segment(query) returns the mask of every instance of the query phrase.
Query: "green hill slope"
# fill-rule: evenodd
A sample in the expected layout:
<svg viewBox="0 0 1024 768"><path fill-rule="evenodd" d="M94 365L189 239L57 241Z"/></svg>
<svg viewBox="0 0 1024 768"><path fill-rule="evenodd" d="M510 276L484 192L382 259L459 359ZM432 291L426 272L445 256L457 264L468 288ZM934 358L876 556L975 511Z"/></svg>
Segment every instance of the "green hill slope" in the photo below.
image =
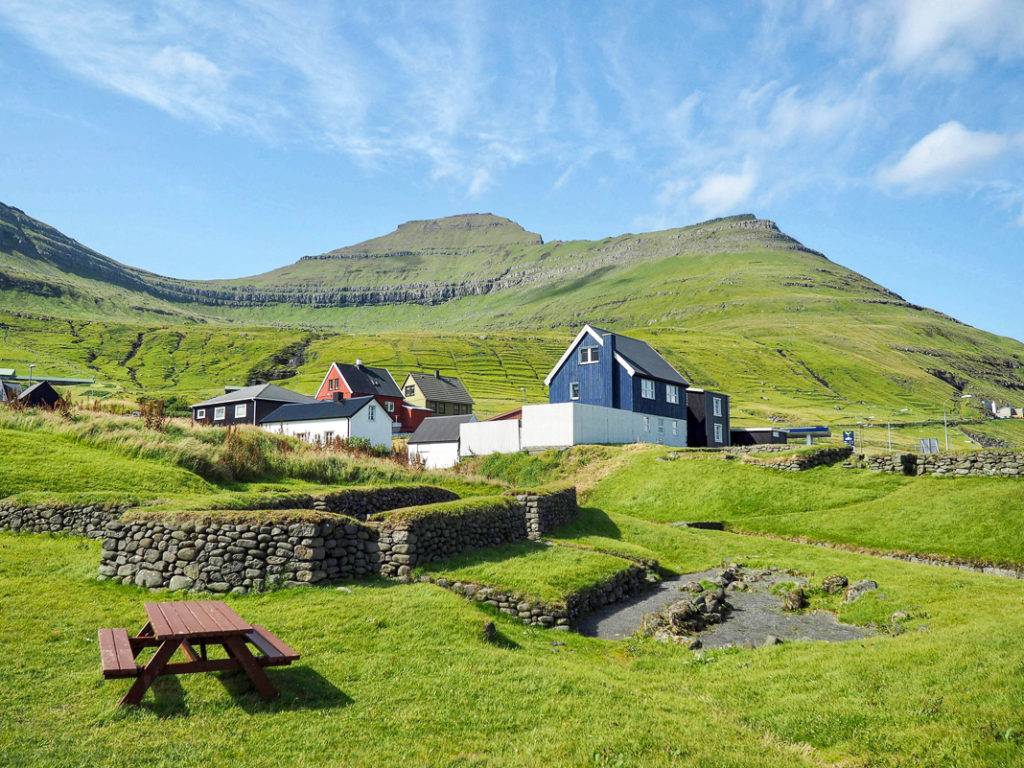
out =
<svg viewBox="0 0 1024 768"><path fill-rule="evenodd" d="M15 314L0 314L5 333L0 359L12 364L36 363L50 375L94 375L130 391L202 393L255 379L275 379L307 391L318 384L329 361L361 358L390 368L398 379L408 370L440 368L463 378L486 413L545 396L542 380L577 327L588 322L648 339L692 382L732 393L737 418L748 423L816 421L832 424L884 423L895 409L910 408L899 420L926 421L941 417L943 400L962 392L976 397L959 405L979 418L982 397L1014 403L1024 400L1024 343L978 330L911 302L795 241L770 222L744 215L667 231L587 241L546 243L514 222L484 213L404 224L389 235L313 257L262 275L227 281L180 281L124 266L89 250L14 209L0 207L0 297Z"/></svg>

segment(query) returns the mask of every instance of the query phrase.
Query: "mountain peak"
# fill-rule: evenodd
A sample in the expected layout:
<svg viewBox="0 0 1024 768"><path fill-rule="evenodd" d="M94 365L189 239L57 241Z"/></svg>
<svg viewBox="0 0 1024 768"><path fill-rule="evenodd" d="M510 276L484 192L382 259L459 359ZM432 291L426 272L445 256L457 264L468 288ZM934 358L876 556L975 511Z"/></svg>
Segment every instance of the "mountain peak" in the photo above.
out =
<svg viewBox="0 0 1024 768"><path fill-rule="evenodd" d="M352 259L407 255L413 253L446 253L488 250L504 247L520 247L544 244L541 236L527 231L515 221L488 213L469 213L440 218L409 221L399 225L392 233L360 243L331 251L322 255L304 257L304 259Z"/></svg>

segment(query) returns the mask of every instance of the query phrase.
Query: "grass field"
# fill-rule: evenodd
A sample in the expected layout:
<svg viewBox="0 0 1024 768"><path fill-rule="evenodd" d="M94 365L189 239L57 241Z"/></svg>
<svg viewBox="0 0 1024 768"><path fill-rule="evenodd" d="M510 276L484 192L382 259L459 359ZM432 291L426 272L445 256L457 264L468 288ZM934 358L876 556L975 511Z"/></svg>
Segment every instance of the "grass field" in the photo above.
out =
<svg viewBox="0 0 1024 768"><path fill-rule="evenodd" d="M664 450L652 449L635 453L596 485L585 501L592 506L653 521L722 520L734 529L786 536L796 536L887 551L910 552L989 562L1024 564L1024 543L1019 535L1021 511L1024 507L1024 485L1015 478L968 478L906 477L831 466L798 473L785 472L724 460L713 454L691 454L674 461L658 461Z"/></svg>

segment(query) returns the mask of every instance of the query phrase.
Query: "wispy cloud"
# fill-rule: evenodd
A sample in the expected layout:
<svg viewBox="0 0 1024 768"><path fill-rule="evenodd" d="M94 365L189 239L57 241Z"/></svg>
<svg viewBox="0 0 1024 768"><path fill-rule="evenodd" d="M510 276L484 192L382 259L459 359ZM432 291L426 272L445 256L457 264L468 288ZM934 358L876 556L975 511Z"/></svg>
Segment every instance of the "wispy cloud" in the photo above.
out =
<svg viewBox="0 0 1024 768"><path fill-rule="evenodd" d="M885 186L902 188L912 192L933 192L940 191L964 179L990 163L1006 151L1012 143L1008 137L995 133L969 130L957 121L950 121L938 127L913 145L896 163L879 171L877 180Z"/></svg>

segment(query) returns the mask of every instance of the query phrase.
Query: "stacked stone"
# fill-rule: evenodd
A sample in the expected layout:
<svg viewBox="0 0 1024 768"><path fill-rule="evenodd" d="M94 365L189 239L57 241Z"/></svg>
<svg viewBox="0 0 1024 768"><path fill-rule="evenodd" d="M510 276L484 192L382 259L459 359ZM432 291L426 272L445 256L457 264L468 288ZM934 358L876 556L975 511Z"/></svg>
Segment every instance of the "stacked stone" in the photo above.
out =
<svg viewBox="0 0 1024 768"><path fill-rule="evenodd" d="M108 523L104 532L100 577L151 588L189 589L238 594L282 586L299 586L334 579L365 576L379 571L375 529L351 519L341 518L337 520L318 520L287 523L219 523L207 520L176 523L147 520Z"/></svg>
<svg viewBox="0 0 1024 768"><path fill-rule="evenodd" d="M844 445L845 446L834 446L822 447L811 453L796 454L782 463L768 465L785 471L804 471L819 466L834 464L849 459L853 453L853 447Z"/></svg>
<svg viewBox="0 0 1024 768"><path fill-rule="evenodd" d="M552 530L576 519L578 515L578 507L575 487L571 487L563 490L548 493L526 494L517 495L516 499L525 509L527 532L529 540L538 540Z"/></svg>
<svg viewBox="0 0 1024 768"><path fill-rule="evenodd" d="M71 504L49 503L28 506L5 502L0 508L0 530L18 531L40 533L73 533L91 538L103 538L104 529L108 522L119 517L128 509L129 505L122 503L84 504Z"/></svg>
<svg viewBox="0 0 1024 768"><path fill-rule="evenodd" d="M655 566L636 564L618 572L605 581L587 588L569 597L566 602L570 625L574 625L579 618L595 611L606 605L620 601L645 590L658 580Z"/></svg>
<svg viewBox="0 0 1024 768"><path fill-rule="evenodd" d="M985 450L960 453L944 453L927 455L907 454L895 454L865 457L864 461L870 469L881 472L910 475L960 476L989 476L1024 477L1024 452L1016 451Z"/></svg>
<svg viewBox="0 0 1024 768"><path fill-rule="evenodd" d="M429 486L398 486L375 489L342 490L312 499L311 509L349 516L364 522L369 516L380 512L407 507L428 505L459 499L458 495L446 489Z"/></svg>
<svg viewBox="0 0 1024 768"><path fill-rule="evenodd" d="M440 510L435 513L420 514L410 517L384 521L381 526L379 540L382 576L406 577L410 574L412 566L451 556L468 550L491 547L527 538L526 519L522 506L506 498L493 499L481 499L478 507L451 513Z"/></svg>

